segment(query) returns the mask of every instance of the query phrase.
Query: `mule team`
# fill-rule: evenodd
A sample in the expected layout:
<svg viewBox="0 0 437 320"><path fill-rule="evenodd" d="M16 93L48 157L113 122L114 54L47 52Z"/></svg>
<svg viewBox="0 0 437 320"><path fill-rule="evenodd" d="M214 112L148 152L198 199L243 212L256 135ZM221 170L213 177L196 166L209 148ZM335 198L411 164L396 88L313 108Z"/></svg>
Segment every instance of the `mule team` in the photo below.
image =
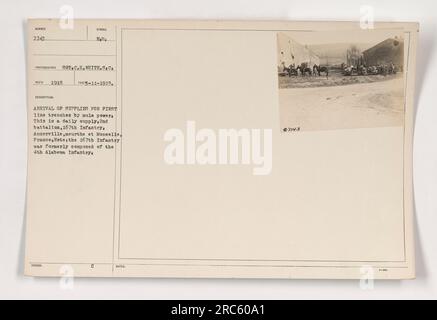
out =
<svg viewBox="0 0 437 320"><path fill-rule="evenodd" d="M283 62L283 71L291 77L292 76L296 76L300 75L303 76L308 75L321 76L323 73L328 78L329 74L329 70L327 67L314 64L312 68L308 67L308 63L303 63L299 65L296 68L295 64L291 64L287 68Z"/></svg>
<svg viewBox="0 0 437 320"><path fill-rule="evenodd" d="M341 67L342 74L346 76L357 75L378 75L397 74L398 68L392 63L388 64L383 64L375 66L357 65L359 66L349 66L345 64L342 64ZM283 62L282 64L283 74L290 76L307 76L305 75L314 76L320 76L324 75L327 79L329 76L329 68L325 66L314 64L312 68L308 67L308 63L303 63L297 66L294 64L290 64L287 68Z"/></svg>
<svg viewBox="0 0 437 320"><path fill-rule="evenodd" d="M357 65L359 66L350 66L342 65L343 75L350 76L355 74L358 75L376 75L380 74L381 75L396 74L398 71L398 67L397 67L392 63L388 63L390 64L382 64L375 66Z"/></svg>

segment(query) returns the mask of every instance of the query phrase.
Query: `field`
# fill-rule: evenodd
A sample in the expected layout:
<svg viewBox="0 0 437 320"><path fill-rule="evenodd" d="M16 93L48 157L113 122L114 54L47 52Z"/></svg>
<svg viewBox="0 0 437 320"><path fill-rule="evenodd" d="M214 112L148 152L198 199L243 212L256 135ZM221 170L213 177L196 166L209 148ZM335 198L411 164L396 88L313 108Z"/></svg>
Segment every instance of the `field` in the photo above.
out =
<svg viewBox="0 0 437 320"><path fill-rule="evenodd" d="M293 83L294 88L280 89L279 93L281 128L299 128L299 130L321 130L376 127L393 126L402 126L404 118L404 93L403 78L400 74L388 76L369 76L331 77L327 81L325 77L316 77L286 78L287 84Z"/></svg>
<svg viewBox="0 0 437 320"><path fill-rule="evenodd" d="M324 74L320 76L290 76L279 76L279 89L294 88L324 87L327 86L339 86L352 84L369 83L384 81L389 80L396 78L402 77L402 72L395 75L372 75L360 76L356 75L350 76L344 76L340 70L335 70L330 70L330 73L328 79Z"/></svg>

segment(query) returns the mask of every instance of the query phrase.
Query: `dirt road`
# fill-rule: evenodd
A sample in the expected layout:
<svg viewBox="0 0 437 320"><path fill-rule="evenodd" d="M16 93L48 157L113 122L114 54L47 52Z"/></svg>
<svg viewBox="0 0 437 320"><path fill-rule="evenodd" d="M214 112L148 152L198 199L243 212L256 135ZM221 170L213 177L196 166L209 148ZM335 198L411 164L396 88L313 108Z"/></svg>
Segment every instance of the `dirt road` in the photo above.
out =
<svg viewBox="0 0 437 320"><path fill-rule="evenodd" d="M300 130L321 130L393 126L402 126L404 117L403 90L403 78L399 77L391 80L369 83L354 84L342 86L307 88L279 89L279 95L281 124L281 128L293 128L300 127Z"/></svg>

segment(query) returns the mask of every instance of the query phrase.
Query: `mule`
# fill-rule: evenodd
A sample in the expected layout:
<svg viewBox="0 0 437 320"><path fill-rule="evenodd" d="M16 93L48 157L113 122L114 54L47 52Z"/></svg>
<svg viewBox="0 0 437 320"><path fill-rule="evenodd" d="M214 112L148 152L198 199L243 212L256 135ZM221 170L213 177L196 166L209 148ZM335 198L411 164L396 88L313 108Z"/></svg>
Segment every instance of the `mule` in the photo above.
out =
<svg viewBox="0 0 437 320"><path fill-rule="evenodd" d="M322 73L325 73L327 80L329 76L329 71L328 67L325 66L315 65L313 67L313 73L315 74L317 71L318 76L321 76Z"/></svg>

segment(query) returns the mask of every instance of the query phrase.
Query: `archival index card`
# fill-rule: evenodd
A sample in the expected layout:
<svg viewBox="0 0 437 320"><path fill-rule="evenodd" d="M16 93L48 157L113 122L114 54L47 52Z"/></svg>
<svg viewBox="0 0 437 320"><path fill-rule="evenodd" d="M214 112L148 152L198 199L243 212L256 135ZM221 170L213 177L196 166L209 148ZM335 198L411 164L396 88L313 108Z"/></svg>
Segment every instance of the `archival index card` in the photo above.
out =
<svg viewBox="0 0 437 320"><path fill-rule="evenodd" d="M412 164L413 96L418 25L414 23L376 23L373 29L362 29L356 22L276 22L116 20L76 20L70 25L49 19L30 19L28 23L28 176L25 274L36 276L137 277L166 277L399 279L414 278L413 210L412 205Z"/></svg>

